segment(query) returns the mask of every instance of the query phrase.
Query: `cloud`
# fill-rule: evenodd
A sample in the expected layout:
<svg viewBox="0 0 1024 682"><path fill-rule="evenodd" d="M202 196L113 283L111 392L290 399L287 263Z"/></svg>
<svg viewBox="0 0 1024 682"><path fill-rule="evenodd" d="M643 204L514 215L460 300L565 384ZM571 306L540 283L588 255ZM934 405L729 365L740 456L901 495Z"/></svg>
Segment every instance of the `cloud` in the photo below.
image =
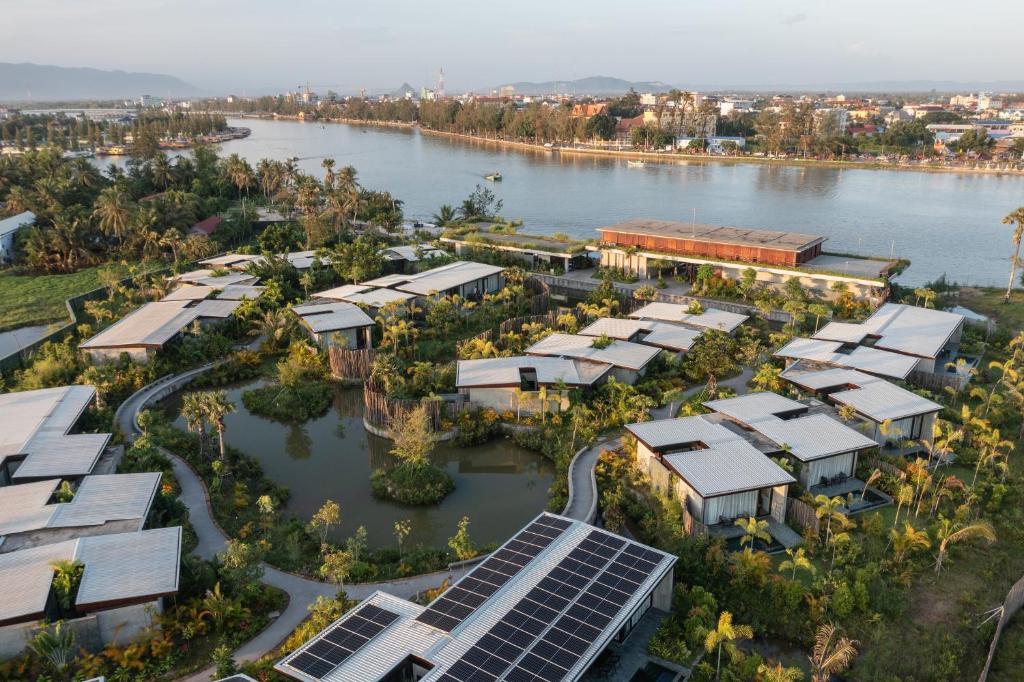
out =
<svg viewBox="0 0 1024 682"><path fill-rule="evenodd" d="M797 13L795 14L783 15L779 20L781 24L789 26L805 22L807 19L807 15L803 13Z"/></svg>

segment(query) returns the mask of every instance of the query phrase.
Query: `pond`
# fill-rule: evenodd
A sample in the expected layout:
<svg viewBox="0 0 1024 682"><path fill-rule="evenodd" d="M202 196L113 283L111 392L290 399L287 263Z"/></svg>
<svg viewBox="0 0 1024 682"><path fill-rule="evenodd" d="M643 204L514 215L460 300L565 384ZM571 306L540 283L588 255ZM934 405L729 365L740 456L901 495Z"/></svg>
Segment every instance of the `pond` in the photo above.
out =
<svg viewBox="0 0 1024 682"><path fill-rule="evenodd" d="M225 390L239 411L226 417L225 442L259 461L268 476L291 491L286 510L307 521L328 498L340 503L343 521L333 534L338 541L350 536L359 525L366 527L371 548L395 546L393 527L396 521L409 519L412 529L405 546L445 547L462 515L471 517L470 534L477 545L503 541L545 508L554 474L554 465L537 454L520 447L510 439L501 438L479 446L461 448L442 443L435 449L431 459L451 475L457 487L438 505L430 507L407 507L373 498L370 487L371 472L391 462L391 442L367 433L362 425L362 388L336 388L333 407L323 416L298 425L283 424L251 414L243 407L241 395L246 390L267 384L267 380L257 379L228 386ZM166 399L162 405L175 419L175 426L186 428L180 414L180 393Z"/></svg>

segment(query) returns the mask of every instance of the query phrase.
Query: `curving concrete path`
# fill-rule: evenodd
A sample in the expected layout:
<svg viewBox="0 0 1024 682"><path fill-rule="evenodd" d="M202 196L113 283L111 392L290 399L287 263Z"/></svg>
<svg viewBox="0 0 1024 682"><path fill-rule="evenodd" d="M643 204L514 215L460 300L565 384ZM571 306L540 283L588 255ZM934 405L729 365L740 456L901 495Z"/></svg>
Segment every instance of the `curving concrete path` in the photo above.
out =
<svg viewBox="0 0 1024 682"><path fill-rule="evenodd" d="M264 563L263 582L287 593L289 600L286 609L261 632L234 652L236 662L256 660L277 647L308 616L308 608L320 596L330 597L336 593L333 585L280 570ZM227 537L212 517L206 485L186 461L174 453L162 448L162 452L168 457L181 489L180 498L189 511L189 517L198 539L196 554L205 559L212 559L225 548ZM569 467L569 498L562 515L590 523L596 519L598 501L595 468L601 450L619 439L623 432L619 431L604 437L575 455ZM142 388L122 403L115 414L115 423L129 441L133 441L141 432L138 425L138 414L150 404L183 388L190 380L224 362L218 361L174 375L165 376ZM435 588L447 579L453 581L469 570L472 563L455 569L383 582L346 585L344 589L350 598L360 600L379 590L404 598L411 598L427 589ZM747 391L746 385L755 372L745 367L738 376L719 382L741 394ZM186 678L190 682L208 682L215 671L210 667ZM661 419L673 417L673 405L651 410L652 418ZM694 386L683 393L683 400L701 391L704 386Z"/></svg>

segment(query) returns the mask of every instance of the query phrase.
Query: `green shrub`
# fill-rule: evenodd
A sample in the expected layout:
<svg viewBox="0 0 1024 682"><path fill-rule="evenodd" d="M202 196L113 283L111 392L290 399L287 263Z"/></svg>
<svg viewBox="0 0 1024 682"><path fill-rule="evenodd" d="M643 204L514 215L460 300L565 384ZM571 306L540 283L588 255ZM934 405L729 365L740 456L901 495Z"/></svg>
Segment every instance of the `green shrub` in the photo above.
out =
<svg viewBox="0 0 1024 682"><path fill-rule="evenodd" d="M428 462L413 460L407 460L393 467L376 470L371 477L372 491L375 497L410 505L425 505L436 504L454 489L454 482L444 470Z"/></svg>
<svg viewBox="0 0 1024 682"><path fill-rule="evenodd" d="M333 398L333 391L328 383L321 381L315 381L291 386L276 384L246 391L242 395L243 405L253 414L284 422L302 422L323 415L331 405Z"/></svg>

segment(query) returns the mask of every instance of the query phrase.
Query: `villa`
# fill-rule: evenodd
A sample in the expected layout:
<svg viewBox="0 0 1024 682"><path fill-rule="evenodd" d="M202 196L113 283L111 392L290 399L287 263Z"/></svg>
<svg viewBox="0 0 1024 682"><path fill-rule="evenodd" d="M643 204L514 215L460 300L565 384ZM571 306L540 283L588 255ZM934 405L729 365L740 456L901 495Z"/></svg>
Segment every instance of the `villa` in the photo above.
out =
<svg viewBox="0 0 1024 682"><path fill-rule="evenodd" d="M637 463L649 476L654 488L678 496L692 519L707 527L711 534L733 536L738 532L735 520L751 517L768 519L771 534L785 546L796 544L800 537L785 525L788 488L796 480L775 462L741 436L715 421L715 417L705 415L630 424L625 427L637 440Z"/></svg>
<svg viewBox="0 0 1024 682"><path fill-rule="evenodd" d="M76 538L114 533L141 531L160 483L160 472L85 476L71 501L58 503L51 502L62 479L56 478L25 484L0 487L0 554Z"/></svg>
<svg viewBox="0 0 1024 682"><path fill-rule="evenodd" d="M619 340L612 340L604 347L594 346L598 339L590 336L554 333L525 349L526 355L566 358L611 365L610 375L622 383L634 384L645 372L648 364L662 352L660 348Z"/></svg>
<svg viewBox="0 0 1024 682"><path fill-rule="evenodd" d="M411 294L421 298L457 295L464 299L479 300L483 295L496 293L504 286L503 267L467 261L457 261L449 264L414 274L393 274L360 283L364 286L371 287L387 288Z"/></svg>
<svg viewBox="0 0 1024 682"><path fill-rule="evenodd" d="M407 307L417 297L413 294L399 291L393 289L379 288L355 284L347 284L314 294L314 299L323 299L350 302L368 310L369 314L375 316L380 309L389 305L398 305Z"/></svg>
<svg viewBox="0 0 1024 682"><path fill-rule="evenodd" d="M850 369L820 369L798 363L785 371L781 377L795 386L835 405L850 407L866 426L866 433L880 445L898 444L907 440L932 439L932 430L942 406L930 400L883 379Z"/></svg>
<svg viewBox="0 0 1024 682"><path fill-rule="evenodd" d="M212 298L223 300L233 300L254 299L258 298L266 288L249 284L229 284L219 288L214 286L191 284L183 284L163 297L160 301L199 301Z"/></svg>
<svg viewBox="0 0 1024 682"><path fill-rule="evenodd" d="M224 268L244 273L251 264L259 264L266 260L263 255L255 254L228 254L201 260L201 264L214 268ZM316 251L312 250L301 251L277 254L277 257L282 258L297 270L304 270L310 268L317 259L323 265L330 265L332 260L327 256L318 257Z"/></svg>
<svg viewBox="0 0 1024 682"><path fill-rule="evenodd" d="M832 486L854 480L859 453L879 447L874 440L830 416L828 407L814 399L805 404L771 392L757 392L736 397L704 402L705 407L726 417L760 445L760 449L770 455L788 458L799 469L798 480L803 487L814 492L815 488Z"/></svg>
<svg viewBox="0 0 1024 682"><path fill-rule="evenodd" d="M532 414L554 408L557 412L567 408L569 403L567 391L563 393L556 390L557 386L578 387L592 387L600 384L612 368L610 364L584 360L547 357L515 356L465 360L459 360L457 366L456 387L475 406L494 409L500 412L511 411L520 414Z"/></svg>
<svg viewBox="0 0 1024 682"><path fill-rule="evenodd" d="M231 317L240 304L241 300L203 299L198 301L188 300L167 300L145 304L131 313L79 345L94 362L116 361L125 353L133 361L147 363L155 353L195 323L202 325L221 322Z"/></svg>
<svg viewBox="0 0 1024 682"><path fill-rule="evenodd" d="M597 320L579 332L579 335L597 337L606 336L613 339L657 347L677 356L689 351L702 332L673 324L641 320L605 317Z"/></svg>
<svg viewBox="0 0 1024 682"><path fill-rule="evenodd" d="M345 349L372 349L372 333L375 322L360 307L352 303L340 302L314 302L291 307L292 311L298 316L302 325L313 340L322 348L335 347Z"/></svg>
<svg viewBox="0 0 1024 682"><path fill-rule="evenodd" d="M830 286L839 281L856 297L880 302L887 296L889 271L894 263L888 260L824 253L823 247L826 237L815 235L648 219L634 219L600 228L600 245L594 248L600 252L602 266L632 272L642 278L653 278L669 265L674 271L681 269L692 276L700 265L708 264L714 267L717 274L728 279L739 279L745 270L753 270L759 283L778 288L789 279L798 279L802 285L827 297L836 296Z"/></svg>
<svg viewBox="0 0 1024 682"><path fill-rule="evenodd" d="M223 289L231 285L251 285L257 283L259 278L244 272L224 272L220 273L212 269L200 269L170 277L175 281L190 284L210 287L216 289Z"/></svg>
<svg viewBox="0 0 1024 682"><path fill-rule="evenodd" d="M396 271L404 272L408 265L423 260L428 260L440 257L445 257L449 254L444 251L435 247L428 243L423 243L415 245L408 245L394 246L383 249L381 253L385 261L389 263Z"/></svg>
<svg viewBox="0 0 1024 682"><path fill-rule="evenodd" d="M178 592L181 543L181 527L173 527L122 533L83 537L0 554L0 585L4 585L4 597L0 602L0 660L20 654L43 619L51 621L66 615L60 612L52 584L54 576L53 562L76 561L85 565L73 604L74 617L64 621L76 631L76 645L95 651L113 643L124 644L137 638L153 625L155 618L162 610L162 598Z"/></svg>
<svg viewBox="0 0 1024 682"><path fill-rule="evenodd" d="M662 321L700 330L713 329L732 335L750 316L730 312L711 307L704 308L699 312L690 312L690 307L686 305L660 302L652 302L629 314L630 318L642 320Z"/></svg>
<svg viewBox="0 0 1024 682"><path fill-rule="evenodd" d="M830 367L853 369L879 376L903 380L908 378L918 364L918 358L867 346L845 347L841 342L797 337L793 339L774 353L775 357L784 359L789 367L799 361L808 361Z"/></svg>
<svg viewBox="0 0 1024 682"><path fill-rule="evenodd" d="M663 611L671 609L674 556L569 518L543 513L425 607L378 591L275 665L276 671L301 682L374 682L408 680L423 682L466 682L501 679L546 682L573 682L582 678L603 650L624 642L652 608Z"/></svg>
<svg viewBox="0 0 1024 682"><path fill-rule="evenodd" d="M475 251L482 250L494 251L520 262L529 269L559 270L563 272L589 267L593 264L586 248L586 242L558 239L553 237L521 233L509 234L477 231L455 237L442 237L440 241L454 246L457 255L471 254Z"/></svg>
<svg viewBox="0 0 1024 682"><path fill-rule="evenodd" d="M0 265L5 265L11 262L14 258L14 244L16 234L22 229L34 223L36 215L30 211L25 211L10 217L0 219Z"/></svg>
<svg viewBox="0 0 1024 682"><path fill-rule="evenodd" d="M56 478L75 480L100 471L114 470L117 456L114 448L108 449L111 434L72 434L72 430L88 406L95 400L96 390L91 386L75 385L27 391L0 394L0 486Z"/></svg>
<svg viewBox="0 0 1024 682"><path fill-rule="evenodd" d="M813 335L814 339L836 342L853 347L868 347L884 350L919 359L913 371L932 374L947 372L946 363L954 363L957 359L965 318L960 314L902 304L886 303L867 319L859 323L831 322Z"/></svg>

